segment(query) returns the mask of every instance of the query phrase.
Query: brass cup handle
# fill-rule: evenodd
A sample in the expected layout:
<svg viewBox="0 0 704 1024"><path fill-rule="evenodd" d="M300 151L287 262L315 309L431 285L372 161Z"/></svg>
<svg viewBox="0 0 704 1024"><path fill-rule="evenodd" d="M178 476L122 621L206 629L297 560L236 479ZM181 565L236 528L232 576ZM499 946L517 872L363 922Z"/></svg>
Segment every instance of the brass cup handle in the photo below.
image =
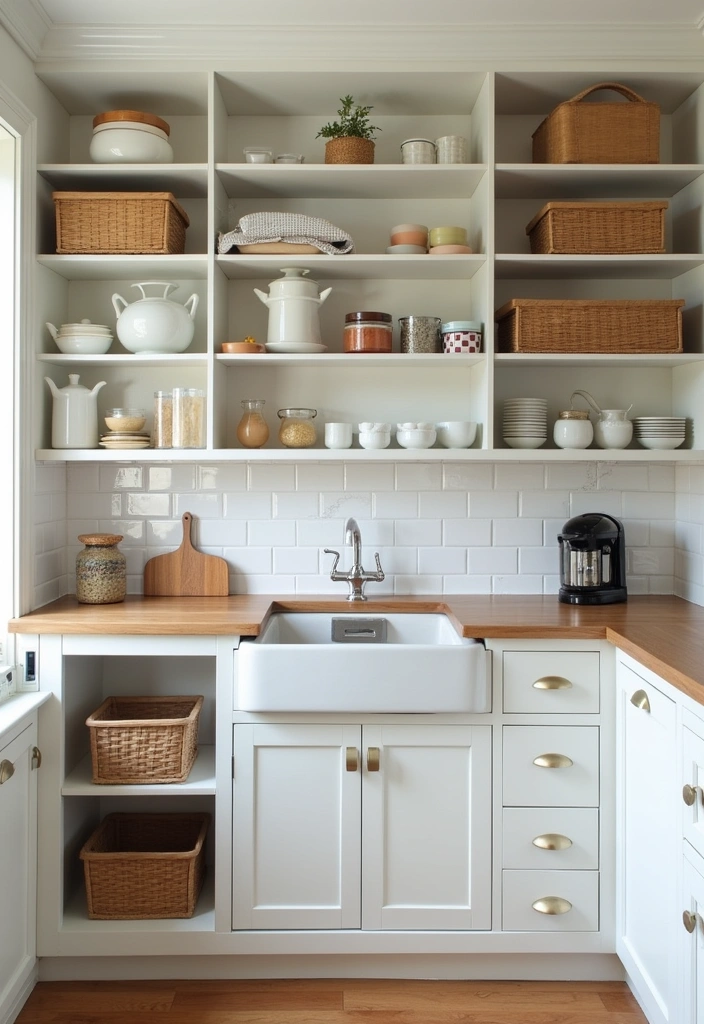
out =
<svg viewBox="0 0 704 1024"><path fill-rule="evenodd" d="M682 914L683 925L688 933L693 933L696 927L697 921L697 914L686 910Z"/></svg>
<svg viewBox="0 0 704 1024"><path fill-rule="evenodd" d="M357 748L353 746L348 746L346 749L345 762L346 772L356 772L358 769L359 761Z"/></svg>
<svg viewBox="0 0 704 1024"><path fill-rule="evenodd" d="M573 684L569 679L561 676L545 676L536 680L532 683L532 687L539 690L559 690L572 688Z"/></svg>
<svg viewBox="0 0 704 1024"><path fill-rule="evenodd" d="M533 761L533 764L539 767L552 768L563 768L573 766L573 761L567 755L555 753L547 753L536 756Z"/></svg>
<svg viewBox="0 0 704 1024"><path fill-rule="evenodd" d="M556 896L548 896L537 900L532 904L532 908L539 913L547 915L561 915L569 912L572 908L572 904L566 899Z"/></svg>
<svg viewBox="0 0 704 1024"><path fill-rule="evenodd" d="M651 709L650 703L646 691L640 688L639 690L635 691L630 698L630 702L636 707L649 713Z"/></svg>
<svg viewBox="0 0 704 1024"><path fill-rule="evenodd" d="M370 772L378 772L380 769L380 748L371 746L367 750L367 770Z"/></svg>
<svg viewBox="0 0 704 1024"><path fill-rule="evenodd" d="M698 787L685 784L682 790L682 797L685 804L690 807L695 804L697 797L697 791Z"/></svg>
<svg viewBox="0 0 704 1024"><path fill-rule="evenodd" d="M32 750L31 765L32 770L39 769L42 763L42 755L40 750L37 746L33 746Z"/></svg>
<svg viewBox="0 0 704 1024"><path fill-rule="evenodd" d="M548 851L564 850L570 848L573 844L571 839L565 835L554 833L547 833L535 837L532 841L532 845L540 849Z"/></svg>
<svg viewBox="0 0 704 1024"><path fill-rule="evenodd" d="M15 772L15 766L9 759L3 759L0 763L0 786L10 780Z"/></svg>

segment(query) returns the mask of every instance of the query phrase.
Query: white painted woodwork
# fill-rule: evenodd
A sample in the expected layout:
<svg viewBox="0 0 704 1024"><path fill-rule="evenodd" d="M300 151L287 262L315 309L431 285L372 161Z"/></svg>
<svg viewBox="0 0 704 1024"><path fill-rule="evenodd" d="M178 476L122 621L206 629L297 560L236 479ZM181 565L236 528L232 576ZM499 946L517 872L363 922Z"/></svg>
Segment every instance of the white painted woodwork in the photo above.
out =
<svg viewBox="0 0 704 1024"><path fill-rule="evenodd" d="M0 762L8 760L15 771L0 787L0 817L2 836L0 843L0 1020L13 1019L17 1001L24 992L35 965L36 937L37 792L37 773L32 763L33 751L37 743L37 729L35 720L25 719L16 729L0 739Z"/></svg>
<svg viewBox="0 0 704 1024"><path fill-rule="evenodd" d="M595 870L599 868L599 812L597 808L573 808L567 807L541 808L504 807L502 821L503 863L504 869L569 870ZM555 835L569 839L571 845L561 848L551 849L535 844L532 840Z"/></svg>
<svg viewBox="0 0 704 1024"><path fill-rule="evenodd" d="M676 1013L677 999L675 952L677 945L675 928L678 924L676 879L677 869L676 829L680 818L676 750L676 703L655 686L658 678L649 670L637 671L621 661L617 665L617 887L618 893L616 947L651 1024L678 1024ZM637 707L631 700L644 692L651 709Z"/></svg>
<svg viewBox="0 0 704 1024"><path fill-rule="evenodd" d="M704 1019L704 860L684 844L684 854L682 860L682 897L676 913L678 932L678 961L683 977L682 993L683 999L680 1020L681 1024L701 1024ZM685 928L682 916L684 912L695 915L695 927L691 933Z"/></svg>
<svg viewBox="0 0 704 1024"><path fill-rule="evenodd" d="M503 880L503 928L508 931L519 930L558 932L572 932L597 931L599 926L599 876L597 871L536 871L504 870L502 874ZM546 897L558 897L569 902L571 907L567 912L559 914L543 914L534 909L533 904Z"/></svg>
<svg viewBox="0 0 704 1024"><path fill-rule="evenodd" d="M234 737L233 836L233 928L360 928L361 839L360 834L361 795L360 726L351 725L235 725ZM358 765L356 771L346 771L346 747L357 750Z"/></svg>
<svg viewBox="0 0 704 1024"><path fill-rule="evenodd" d="M598 713L600 709L599 683L600 657L599 652L552 652L510 651L503 654L503 708L505 713L565 714L578 713ZM558 688L541 688L541 681L546 686L559 684Z"/></svg>
<svg viewBox="0 0 704 1024"><path fill-rule="evenodd" d="M490 726L372 725L363 727L364 744L362 818L362 923L366 929L475 929L491 927L491 895L487 881L491 874L491 731ZM368 771L366 755L372 746L380 750L380 771Z"/></svg>
<svg viewBox="0 0 704 1024"><path fill-rule="evenodd" d="M704 856L704 721L685 711L683 715L681 748L682 754L682 784L695 788L695 800L689 807L681 797L682 832L683 836L701 856Z"/></svg>
<svg viewBox="0 0 704 1024"><path fill-rule="evenodd" d="M565 726L526 725L522 726L503 726L503 802L505 806L599 806L599 729L595 726ZM545 754L558 754L570 759L573 764L562 767L544 767L534 764L535 759Z"/></svg>

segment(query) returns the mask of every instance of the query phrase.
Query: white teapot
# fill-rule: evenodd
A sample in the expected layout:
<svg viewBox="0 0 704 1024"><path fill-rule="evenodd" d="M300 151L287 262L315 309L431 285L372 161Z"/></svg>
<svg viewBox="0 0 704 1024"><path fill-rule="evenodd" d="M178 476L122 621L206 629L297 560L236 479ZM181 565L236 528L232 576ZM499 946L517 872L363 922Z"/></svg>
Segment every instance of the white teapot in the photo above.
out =
<svg viewBox="0 0 704 1024"><path fill-rule="evenodd" d="M318 310L333 289L329 287L319 294L317 282L303 279L310 270L298 268L282 268L283 278L269 283L269 295L255 288L254 292L269 310L267 343L291 342L320 344L321 340Z"/></svg>
<svg viewBox="0 0 704 1024"><path fill-rule="evenodd" d="M119 340L129 352L143 354L161 353L166 354L184 352L192 342L194 333L194 318L198 303L198 295L193 293L183 305L166 297L179 285L161 281L149 281L131 285L141 291L143 297L129 304L119 293L112 294L112 301L117 317L116 329ZM148 297L144 289L150 286L157 286L164 289L162 296Z"/></svg>
<svg viewBox="0 0 704 1024"><path fill-rule="evenodd" d="M44 378L51 390L53 398L52 431L52 449L71 449L98 448L97 393L107 382L102 381L95 385L92 390L79 384L79 374L69 374L69 385L59 389L49 377Z"/></svg>

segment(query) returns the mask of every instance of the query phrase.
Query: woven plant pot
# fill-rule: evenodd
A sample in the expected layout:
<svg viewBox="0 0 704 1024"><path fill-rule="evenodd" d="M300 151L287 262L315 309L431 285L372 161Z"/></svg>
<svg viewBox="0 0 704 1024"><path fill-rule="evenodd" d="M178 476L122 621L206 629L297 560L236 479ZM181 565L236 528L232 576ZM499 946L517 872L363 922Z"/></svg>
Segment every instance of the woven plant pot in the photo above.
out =
<svg viewBox="0 0 704 1024"><path fill-rule="evenodd" d="M331 139L325 143L325 164L372 164L374 160L374 153L375 145L374 141L357 137L343 137Z"/></svg>

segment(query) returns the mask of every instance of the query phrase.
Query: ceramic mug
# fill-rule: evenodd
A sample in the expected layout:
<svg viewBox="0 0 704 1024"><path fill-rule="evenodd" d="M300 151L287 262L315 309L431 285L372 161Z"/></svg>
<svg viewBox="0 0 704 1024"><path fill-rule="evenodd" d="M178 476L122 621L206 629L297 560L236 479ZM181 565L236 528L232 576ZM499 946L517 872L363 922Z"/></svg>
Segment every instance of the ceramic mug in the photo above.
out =
<svg viewBox="0 0 704 1024"><path fill-rule="evenodd" d="M353 427L351 423L341 422L327 422L325 425L325 446L330 449L346 449L351 447L352 443Z"/></svg>

